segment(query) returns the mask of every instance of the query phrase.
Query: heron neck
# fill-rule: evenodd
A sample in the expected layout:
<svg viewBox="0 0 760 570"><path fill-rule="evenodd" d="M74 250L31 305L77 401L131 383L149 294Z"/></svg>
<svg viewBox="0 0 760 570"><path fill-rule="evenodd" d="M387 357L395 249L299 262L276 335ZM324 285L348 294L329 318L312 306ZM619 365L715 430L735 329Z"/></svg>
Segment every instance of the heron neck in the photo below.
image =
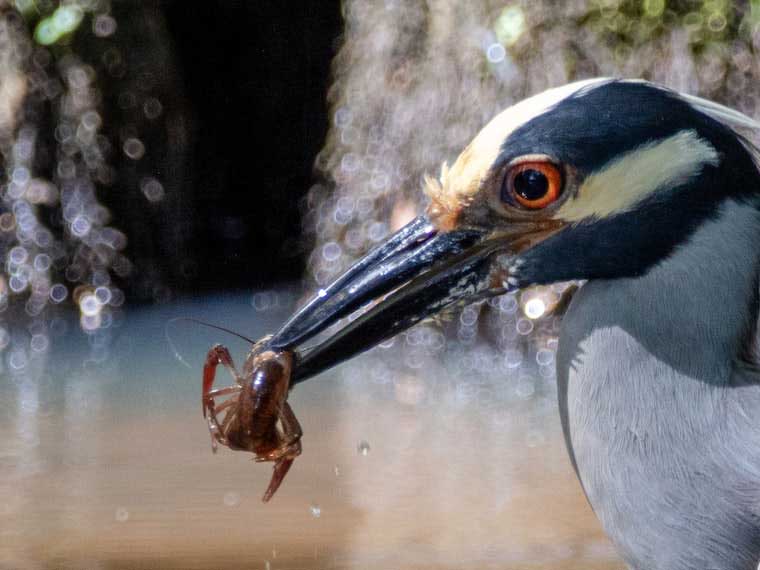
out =
<svg viewBox="0 0 760 570"><path fill-rule="evenodd" d="M735 521L723 543L713 547L720 562L709 567L744 568L743 562L730 566L726 560L744 560L748 551L755 553L755 527L736 517L736 508L748 503L743 494L731 495L731 489L755 488L759 471L749 442L757 440L755 416L760 406L760 378L747 367L737 366L757 317L760 252L760 211L745 204L731 203L724 206L717 217L705 223L669 257L640 278L590 281L577 293L563 321L557 360L560 416L570 457L594 510L631 568L687 569L706 566L693 562L705 553L699 548L716 535L693 523L694 507L719 521ZM716 494L716 483L723 478L742 484ZM678 553L679 563L652 564L665 553ZM661 513L667 503L670 519L652 516Z"/></svg>
<svg viewBox="0 0 760 570"><path fill-rule="evenodd" d="M609 338L619 350L620 332L629 338L628 343L636 346L636 350L623 350L622 358L633 358L628 364L634 369L642 358L652 359L663 364L666 369L713 384L730 382L736 361L746 349L748 340L756 328L760 258L760 211L752 205L730 201L724 205L716 218L705 223L667 258L640 278L593 281L584 286L569 313L565 325L575 330L573 336L580 342L584 333L595 331L596 340ZM613 349L600 342L593 349ZM610 357L602 353L599 358Z"/></svg>

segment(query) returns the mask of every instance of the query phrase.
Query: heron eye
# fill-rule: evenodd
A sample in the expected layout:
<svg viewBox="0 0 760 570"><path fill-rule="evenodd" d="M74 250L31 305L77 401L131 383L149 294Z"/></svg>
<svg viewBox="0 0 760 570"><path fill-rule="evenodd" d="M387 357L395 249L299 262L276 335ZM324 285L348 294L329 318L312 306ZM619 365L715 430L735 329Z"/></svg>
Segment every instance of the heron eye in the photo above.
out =
<svg viewBox="0 0 760 570"><path fill-rule="evenodd" d="M526 162L515 165L507 173L503 184L501 200L513 204L516 203L526 208L534 210L544 208L559 198L562 184L562 176L558 167L548 161L537 161L535 162Z"/></svg>

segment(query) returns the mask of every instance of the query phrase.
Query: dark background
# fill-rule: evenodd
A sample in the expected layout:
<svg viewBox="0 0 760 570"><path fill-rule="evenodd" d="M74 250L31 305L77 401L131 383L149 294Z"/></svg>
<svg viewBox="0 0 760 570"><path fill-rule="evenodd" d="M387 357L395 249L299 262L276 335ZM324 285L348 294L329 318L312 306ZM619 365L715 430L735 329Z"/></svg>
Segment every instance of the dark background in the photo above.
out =
<svg viewBox="0 0 760 570"><path fill-rule="evenodd" d="M278 282L296 280L302 276L309 245L301 237L302 198L314 182L313 162L323 144L328 125L327 89L330 83L330 63L337 49L342 26L340 3L334 0L296 1L272 0L191 2L176 0L162 4L189 121L188 171L183 178L183 195L190 200L189 210L192 215L190 237L182 248L189 248L197 266L183 277L168 275L172 291L180 293L266 287Z"/></svg>

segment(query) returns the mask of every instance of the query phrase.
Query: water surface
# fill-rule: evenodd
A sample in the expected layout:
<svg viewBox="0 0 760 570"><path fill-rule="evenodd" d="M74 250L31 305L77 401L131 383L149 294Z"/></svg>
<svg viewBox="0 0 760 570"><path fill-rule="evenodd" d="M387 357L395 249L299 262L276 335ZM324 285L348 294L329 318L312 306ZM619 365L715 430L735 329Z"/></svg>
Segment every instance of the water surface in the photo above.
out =
<svg viewBox="0 0 760 570"><path fill-rule="evenodd" d="M456 349L416 350L400 339L298 386L289 399L304 428L304 451L272 502L260 502L271 472L270 465L253 463L249 454L222 449L213 456L200 407L200 373L205 352L215 341L227 344L241 363L246 345L233 337L183 322L168 326L173 346L166 339L167 320L177 316L190 316L219 323L256 338L276 328L293 304L259 296L255 308L249 294L133 311L100 337L79 332L76 319L58 328L48 352L17 371L7 366L1 380L0 568L90 568L417 569L610 569L622 567L586 503L564 450L553 393L540 381L531 389L526 378L488 371L489 353ZM221 369L220 382L230 382Z"/></svg>

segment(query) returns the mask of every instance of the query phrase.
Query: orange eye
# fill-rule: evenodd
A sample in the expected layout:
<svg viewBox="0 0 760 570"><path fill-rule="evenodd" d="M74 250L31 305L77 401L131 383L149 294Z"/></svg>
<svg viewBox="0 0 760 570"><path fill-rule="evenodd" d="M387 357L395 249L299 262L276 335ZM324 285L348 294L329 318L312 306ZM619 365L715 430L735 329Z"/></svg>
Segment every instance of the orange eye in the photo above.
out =
<svg viewBox="0 0 760 570"><path fill-rule="evenodd" d="M501 192L502 201L515 205L515 203L528 209L535 210L544 208L559 198L562 186L562 175L558 167L547 161L535 161L521 163L514 166L508 171L505 177Z"/></svg>

